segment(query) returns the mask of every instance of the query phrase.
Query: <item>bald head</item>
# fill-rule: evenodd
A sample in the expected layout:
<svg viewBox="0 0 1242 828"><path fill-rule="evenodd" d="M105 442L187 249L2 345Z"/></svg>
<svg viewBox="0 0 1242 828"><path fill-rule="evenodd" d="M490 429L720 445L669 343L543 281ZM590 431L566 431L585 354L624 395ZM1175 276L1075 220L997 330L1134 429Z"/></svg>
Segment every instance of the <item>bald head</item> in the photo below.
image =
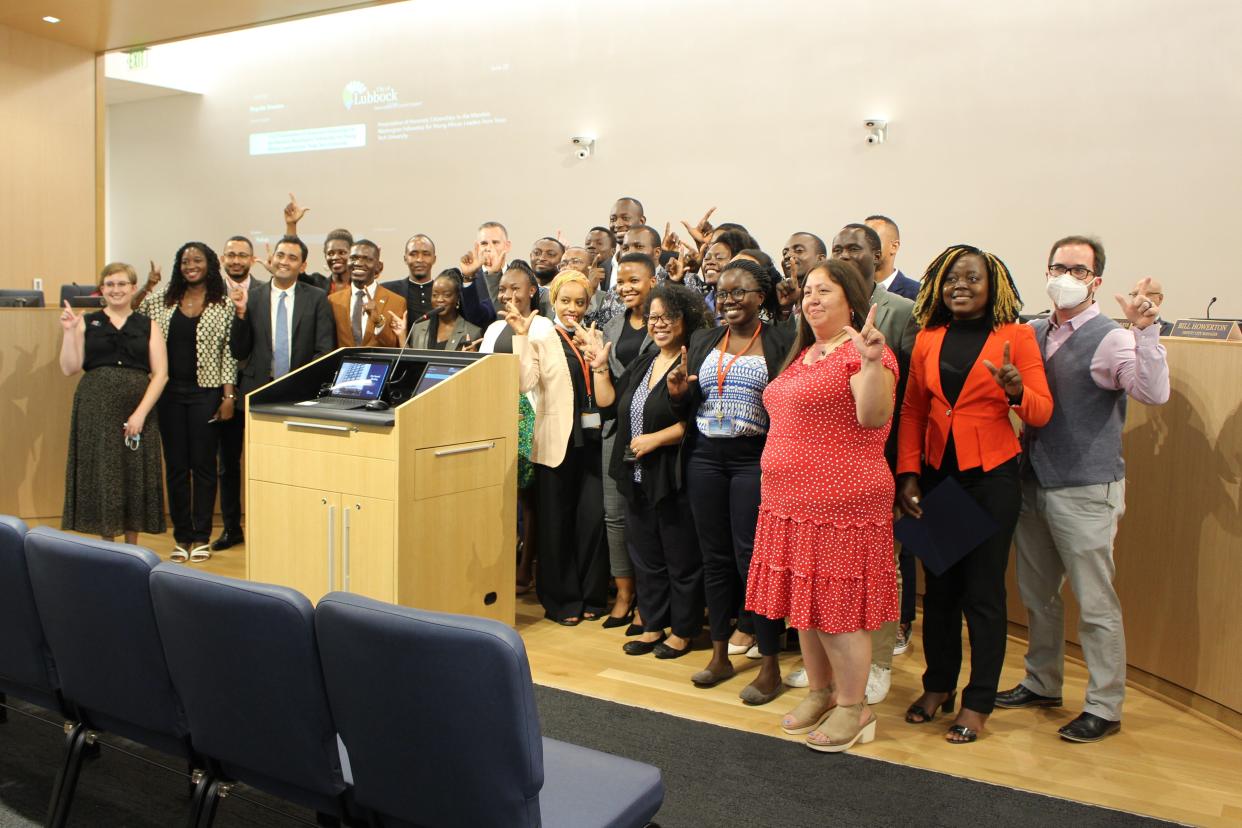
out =
<svg viewBox="0 0 1242 828"><path fill-rule="evenodd" d="M1145 278L1138 281L1130 293L1131 298L1135 298L1143 296L1149 299L1157 306L1163 305L1164 297L1162 282L1154 278Z"/></svg>

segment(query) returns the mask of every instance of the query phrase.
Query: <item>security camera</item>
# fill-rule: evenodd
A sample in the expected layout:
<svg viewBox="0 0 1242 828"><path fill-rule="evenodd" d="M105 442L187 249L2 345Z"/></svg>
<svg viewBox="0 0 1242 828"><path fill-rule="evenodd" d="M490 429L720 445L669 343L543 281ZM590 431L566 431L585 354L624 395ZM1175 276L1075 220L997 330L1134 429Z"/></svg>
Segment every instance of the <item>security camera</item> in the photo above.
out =
<svg viewBox="0 0 1242 828"><path fill-rule="evenodd" d="M576 136L571 139L575 149L575 154L578 159L586 159L592 156L595 143L595 138L587 136Z"/></svg>
<svg viewBox="0 0 1242 828"><path fill-rule="evenodd" d="M888 124L887 119L877 118L869 118L864 121L864 128L868 131L865 140L866 144L870 146L876 146L884 143L886 139Z"/></svg>
<svg viewBox="0 0 1242 828"><path fill-rule="evenodd" d="M883 143L885 141L881 133L873 133L866 136L865 141L868 145L878 145Z"/></svg>
<svg viewBox="0 0 1242 828"><path fill-rule="evenodd" d="M869 119L864 122L864 128L871 130L884 129L887 125L887 121L883 119Z"/></svg>

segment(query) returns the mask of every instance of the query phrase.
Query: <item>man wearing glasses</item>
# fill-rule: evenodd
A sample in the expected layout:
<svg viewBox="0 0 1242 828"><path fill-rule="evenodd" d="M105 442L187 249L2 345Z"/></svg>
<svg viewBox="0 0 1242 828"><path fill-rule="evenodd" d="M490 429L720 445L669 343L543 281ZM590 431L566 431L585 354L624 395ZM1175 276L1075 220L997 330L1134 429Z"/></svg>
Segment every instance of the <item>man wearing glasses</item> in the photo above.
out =
<svg viewBox="0 0 1242 828"><path fill-rule="evenodd" d="M1095 742L1120 729L1126 670L1125 644L1120 604L1112 583L1114 572L1112 548L1118 522L1124 512L1124 462L1120 448L1128 396L1147 404L1164 404L1170 395L1165 349L1159 343L1159 306L1148 293L1149 279L1133 295L1115 297L1131 327L1126 330L1104 314L1094 298L1102 282L1106 254L1099 239L1071 235L1052 245L1047 272L1047 292L1055 307L1050 317L1032 321L1055 404L1052 419L1043 427L1026 429L1023 440L1022 506L1015 535L1018 583L1030 622L1025 678L1015 688L997 694L997 707L1010 708L1061 706L1065 626L1060 592L1067 577L1081 608L1079 636L1090 675L1082 714L1058 731L1063 739L1074 742Z"/></svg>

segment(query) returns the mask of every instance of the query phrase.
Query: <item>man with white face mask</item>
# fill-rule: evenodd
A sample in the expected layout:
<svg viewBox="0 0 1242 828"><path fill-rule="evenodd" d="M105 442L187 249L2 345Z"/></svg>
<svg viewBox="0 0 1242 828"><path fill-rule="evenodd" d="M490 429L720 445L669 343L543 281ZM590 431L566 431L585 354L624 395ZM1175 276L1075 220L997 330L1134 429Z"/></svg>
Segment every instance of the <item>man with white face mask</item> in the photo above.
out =
<svg viewBox="0 0 1242 828"><path fill-rule="evenodd" d="M1164 404L1170 393L1165 348L1159 344L1158 307L1148 295L1115 296L1131 326L1128 331L1102 313L1094 297L1102 282L1106 254L1098 239L1072 235L1054 243L1049 257L1047 291L1055 307L1050 317L1031 322L1042 353L1055 406L1052 418L1044 427L1026 429L1023 439L1022 505L1015 536L1018 584L1030 621L1026 676L1015 688L997 694L997 707L1011 708L1061 706L1065 627L1060 592L1067 577L1081 608L1079 635L1090 677L1082 715L1058 731L1065 741L1093 742L1119 730L1125 689L1126 659L1121 607L1113 585L1112 545L1124 507L1124 462L1120 449L1128 396L1147 404Z"/></svg>

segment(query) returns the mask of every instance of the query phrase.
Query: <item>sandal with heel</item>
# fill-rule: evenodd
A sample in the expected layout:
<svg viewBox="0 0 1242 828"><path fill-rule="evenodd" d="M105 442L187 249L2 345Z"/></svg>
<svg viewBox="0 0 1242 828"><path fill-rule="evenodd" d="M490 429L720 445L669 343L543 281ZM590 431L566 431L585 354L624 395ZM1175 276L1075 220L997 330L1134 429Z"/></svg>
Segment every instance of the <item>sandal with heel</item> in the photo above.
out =
<svg viewBox="0 0 1242 828"><path fill-rule="evenodd" d="M956 700L956 691L954 691L939 705L933 708L930 712L920 705L912 703L908 708L905 715L905 722L913 724L923 724L933 722L939 712L950 713L954 711Z"/></svg>

